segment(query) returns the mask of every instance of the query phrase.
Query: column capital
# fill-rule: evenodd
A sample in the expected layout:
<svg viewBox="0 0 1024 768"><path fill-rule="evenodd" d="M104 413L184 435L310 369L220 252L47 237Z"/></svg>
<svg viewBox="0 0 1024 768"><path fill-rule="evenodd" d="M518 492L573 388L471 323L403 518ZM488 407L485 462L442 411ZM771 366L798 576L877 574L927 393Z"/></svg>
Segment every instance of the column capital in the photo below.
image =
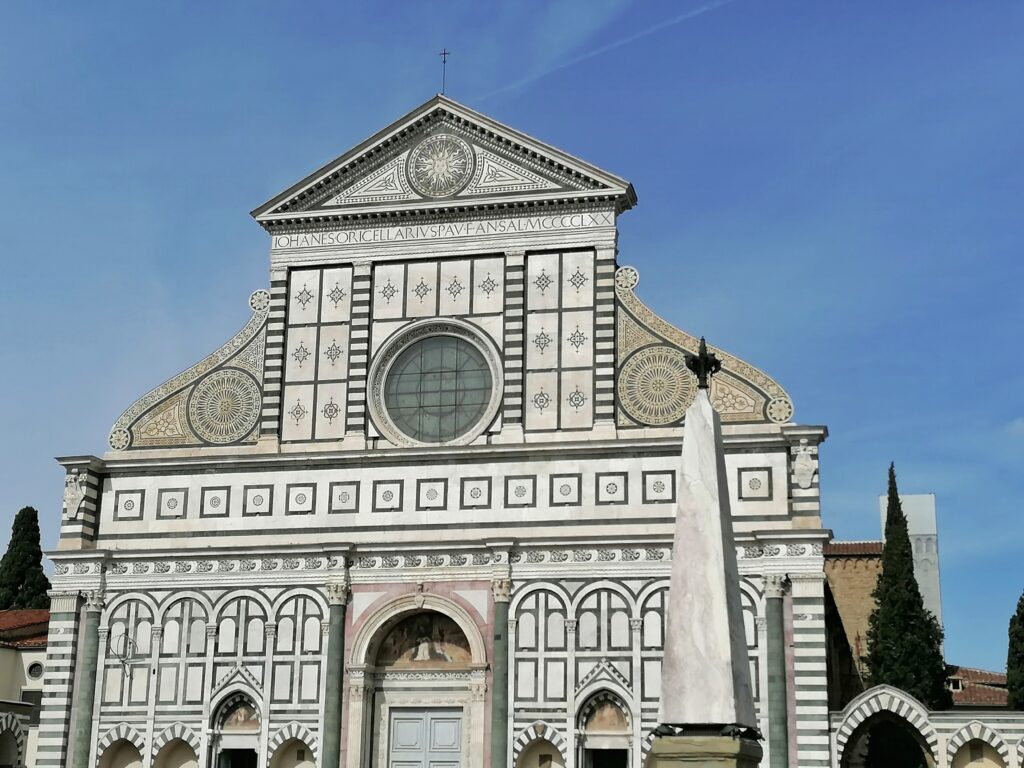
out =
<svg viewBox="0 0 1024 768"><path fill-rule="evenodd" d="M101 612L104 606L104 596L102 591L98 590L91 590L83 593L86 602L85 607L87 612Z"/></svg>
<svg viewBox="0 0 1024 768"><path fill-rule="evenodd" d="M511 249L505 249L504 253L506 257L513 258L524 259L526 254L526 248L513 248Z"/></svg>
<svg viewBox="0 0 1024 768"><path fill-rule="evenodd" d="M494 579L491 583L493 596L496 603L510 603L512 587L511 579Z"/></svg>
<svg viewBox="0 0 1024 768"><path fill-rule="evenodd" d="M276 637L277 628L277 624L274 622L267 622L264 627L265 637L269 639L272 639Z"/></svg>
<svg viewBox="0 0 1024 768"><path fill-rule="evenodd" d="M211 623L206 625L206 637L209 639L216 639L218 631L218 627L216 623Z"/></svg>
<svg viewBox="0 0 1024 768"><path fill-rule="evenodd" d="M565 622L565 628L568 633L575 634L577 627L577 619L567 619Z"/></svg>
<svg viewBox="0 0 1024 768"><path fill-rule="evenodd" d="M630 626L633 633L638 633L642 631L643 625L643 619L634 618L630 620Z"/></svg>
<svg viewBox="0 0 1024 768"><path fill-rule="evenodd" d="M785 589L786 574L771 573L764 576L764 587L765 597L769 599L782 599Z"/></svg>
<svg viewBox="0 0 1024 768"><path fill-rule="evenodd" d="M159 624L154 624L151 630L153 639L158 640L162 637L164 629L163 625Z"/></svg>
<svg viewBox="0 0 1024 768"><path fill-rule="evenodd" d="M343 606L347 604L349 590L347 577L334 578L325 585L326 592L329 605L341 605Z"/></svg>

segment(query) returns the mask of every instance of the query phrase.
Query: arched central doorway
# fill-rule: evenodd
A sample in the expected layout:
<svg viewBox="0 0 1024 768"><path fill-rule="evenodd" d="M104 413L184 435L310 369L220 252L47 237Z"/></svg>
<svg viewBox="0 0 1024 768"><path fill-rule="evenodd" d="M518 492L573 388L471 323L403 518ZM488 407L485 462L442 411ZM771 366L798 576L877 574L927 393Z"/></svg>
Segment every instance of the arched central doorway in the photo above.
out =
<svg viewBox="0 0 1024 768"><path fill-rule="evenodd" d="M244 693L238 692L227 697L217 710L213 720L213 732L211 742L211 768L257 768L261 722L259 712L253 699Z"/></svg>
<svg viewBox="0 0 1024 768"><path fill-rule="evenodd" d="M868 718L855 730L848 741L841 760L841 768L933 768L934 763L927 745L919 732L905 720L896 714L883 711Z"/></svg>
<svg viewBox="0 0 1024 768"><path fill-rule="evenodd" d="M368 621L353 643L353 662L350 667L349 765L353 768L386 768L395 764L415 768L442 765L448 768L471 768L482 763L484 753L486 661L478 627L462 607L436 596L422 596L422 601L402 599L384 608Z"/></svg>

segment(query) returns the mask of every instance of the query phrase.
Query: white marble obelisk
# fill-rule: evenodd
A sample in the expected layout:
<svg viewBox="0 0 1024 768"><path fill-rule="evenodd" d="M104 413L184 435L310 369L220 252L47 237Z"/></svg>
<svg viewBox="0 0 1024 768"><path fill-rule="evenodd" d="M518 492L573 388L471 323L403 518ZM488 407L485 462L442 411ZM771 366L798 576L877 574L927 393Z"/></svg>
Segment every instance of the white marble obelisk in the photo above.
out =
<svg viewBox="0 0 1024 768"><path fill-rule="evenodd" d="M712 406L706 388L701 388L686 413L670 588L668 594L666 634L662 675L660 723L668 725L685 726L757 727L742 612L720 420Z"/></svg>

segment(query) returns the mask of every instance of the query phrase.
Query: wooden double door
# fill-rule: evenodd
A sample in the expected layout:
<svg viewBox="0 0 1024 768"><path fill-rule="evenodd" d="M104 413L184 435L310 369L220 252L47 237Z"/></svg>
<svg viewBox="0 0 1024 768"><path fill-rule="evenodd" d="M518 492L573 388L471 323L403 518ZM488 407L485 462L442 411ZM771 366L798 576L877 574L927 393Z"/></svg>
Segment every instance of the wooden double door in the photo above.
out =
<svg viewBox="0 0 1024 768"><path fill-rule="evenodd" d="M412 708L394 708L390 710L389 727L388 768L469 768L462 763L463 734L462 709Z"/></svg>

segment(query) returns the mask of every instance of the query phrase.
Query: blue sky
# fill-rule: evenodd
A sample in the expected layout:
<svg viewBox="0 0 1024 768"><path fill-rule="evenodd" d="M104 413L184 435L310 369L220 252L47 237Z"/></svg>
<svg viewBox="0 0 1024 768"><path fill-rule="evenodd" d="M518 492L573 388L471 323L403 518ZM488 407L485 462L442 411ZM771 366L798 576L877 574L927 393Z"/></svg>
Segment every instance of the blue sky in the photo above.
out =
<svg viewBox="0 0 1024 768"><path fill-rule="evenodd" d="M827 424L832 434L822 450L823 515L840 538L879 536L877 500L889 461L896 461L902 491L937 493L948 657L959 664L1004 668L1007 621L1024 586L1024 430L1021 281L1024 276L1024 5L1013 2L799 2L758 0L651 2L580 0L575 2L207 3L6 3L0 13L6 41L0 52L0 255L0 328L4 330L5 370L0 379L0 544L15 510L28 503L42 510L44 547L56 545L62 480L53 455L101 453L112 421L137 396L216 348L248 319L247 296L267 283L268 239L246 212L436 93L441 47L449 48L448 95L632 181L641 204L621 219L620 262L641 269L641 296L669 320L764 368L789 390L802 423Z"/></svg>

